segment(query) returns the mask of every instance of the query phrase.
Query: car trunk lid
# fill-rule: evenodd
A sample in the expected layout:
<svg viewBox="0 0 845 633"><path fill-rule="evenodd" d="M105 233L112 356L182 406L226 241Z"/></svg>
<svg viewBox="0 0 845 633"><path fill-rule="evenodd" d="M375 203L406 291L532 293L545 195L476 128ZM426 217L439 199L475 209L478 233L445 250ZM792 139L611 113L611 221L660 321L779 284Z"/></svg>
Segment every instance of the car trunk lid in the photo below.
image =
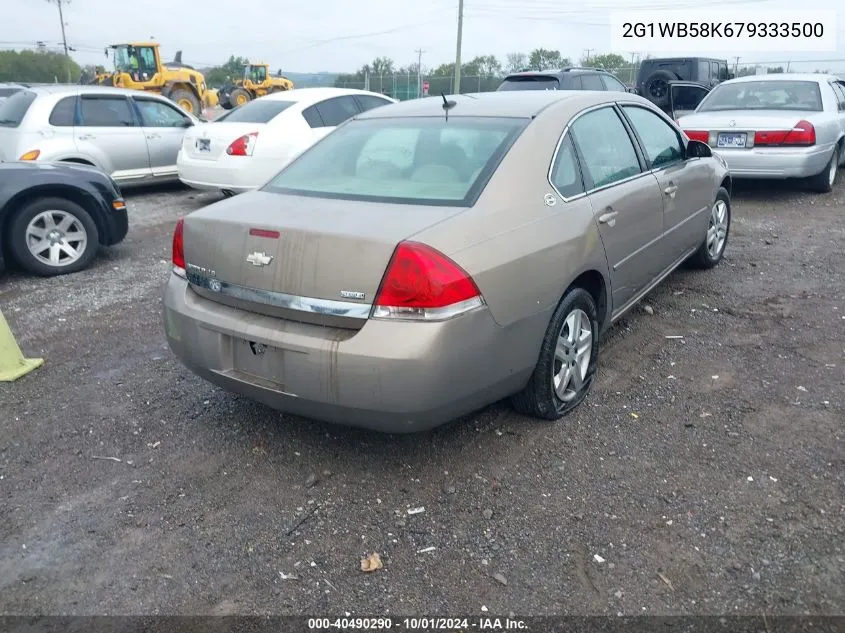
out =
<svg viewBox="0 0 845 633"><path fill-rule="evenodd" d="M359 328L363 324L397 244L424 229L462 211L462 208L355 202L253 191L212 205L187 217L184 226L184 244L187 273L195 291L203 297L245 310L282 318L338 327Z"/></svg>
<svg viewBox="0 0 845 633"><path fill-rule="evenodd" d="M226 150L234 141L243 136L256 132L261 132L265 124L253 123L242 123L210 122L192 126L184 135L182 148L185 155L193 159L214 161L226 155Z"/></svg>
<svg viewBox="0 0 845 633"><path fill-rule="evenodd" d="M703 135L698 139L709 143L712 147L720 149L747 149L761 145L766 138L777 140L782 138L791 131L802 121L806 120L809 113L797 111L761 110L750 112L746 109L714 112L700 112L680 119L680 126L690 138L696 138L695 132L706 133L706 141Z"/></svg>

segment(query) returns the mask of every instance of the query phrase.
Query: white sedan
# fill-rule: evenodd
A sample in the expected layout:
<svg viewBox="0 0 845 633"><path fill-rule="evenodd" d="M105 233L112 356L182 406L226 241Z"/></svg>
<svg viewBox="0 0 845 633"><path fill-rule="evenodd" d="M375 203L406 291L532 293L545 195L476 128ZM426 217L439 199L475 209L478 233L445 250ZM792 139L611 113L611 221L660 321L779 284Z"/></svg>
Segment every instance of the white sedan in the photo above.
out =
<svg viewBox="0 0 845 633"><path fill-rule="evenodd" d="M397 101L381 94L360 90L324 87L296 89L264 96L232 110L212 122L193 127L185 134L177 160L178 176L183 183L195 189L221 191L227 196L261 187L295 157L346 120L362 112Z"/></svg>

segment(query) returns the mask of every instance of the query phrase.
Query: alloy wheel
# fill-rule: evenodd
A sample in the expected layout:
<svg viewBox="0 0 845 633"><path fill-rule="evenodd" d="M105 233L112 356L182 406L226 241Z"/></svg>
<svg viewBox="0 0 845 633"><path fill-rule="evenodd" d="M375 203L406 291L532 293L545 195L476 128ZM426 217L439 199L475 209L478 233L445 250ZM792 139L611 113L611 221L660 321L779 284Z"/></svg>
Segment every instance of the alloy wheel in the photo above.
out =
<svg viewBox="0 0 845 633"><path fill-rule="evenodd" d="M52 267L63 267L72 264L80 259L85 252L88 242L88 235L82 222L75 216L65 211L59 210L46 210L35 216L27 225L25 237L28 250L37 260Z"/></svg>
<svg viewBox="0 0 845 633"><path fill-rule="evenodd" d="M583 310L576 308L567 315L558 337L555 350L555 359L553 371L552 382L555 393L560 400L566 402L572 401L578 394L584 385L591 359L594 335L590 318Z"/></svg>

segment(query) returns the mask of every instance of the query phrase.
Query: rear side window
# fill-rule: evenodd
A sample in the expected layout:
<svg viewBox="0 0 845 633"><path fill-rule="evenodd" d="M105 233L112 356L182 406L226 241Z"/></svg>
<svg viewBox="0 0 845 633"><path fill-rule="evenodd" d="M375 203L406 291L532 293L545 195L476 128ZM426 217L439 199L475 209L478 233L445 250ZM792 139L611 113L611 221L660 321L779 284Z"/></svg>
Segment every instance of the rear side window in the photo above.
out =
<svg viewBox="0 0 845 633"><path fill-rule="evenodd" d="M373 96L367 95L356 95L355 98L361 106L361 110L364 111L370 110L377 107L390 104L390 101Z"/></svg>
<svg viewBox="0 0 845 633"><path fill-rule="evenodd" d="M589 189L603 187L639 174L641 169L635 148L627 131L619 117L611 106L585 113L574 121L571 127L572 133L581 159L580 163L584 171L584 177Z"/></svg>
<svg viewBox="0 0 845 633"><path fill-rule="evenodd" d="M315 105L323 121L324 126L335 127L339 125L348 119L358 114L360 111L354 99L350 96L343 96L326 100Z"/></svg>
<svg viewBox="0 0 845 633"><path fill-rule="evenodd" d="M76 96L62 98L54 107L49 118L49 124L53 126L73 126L75 112Z"/></svg>
<svg viewBox="0 0 845 633"><path fill-rule="evenodd" d="M596 74L586 74L581 76L583 90L587 90L604 91L605 88L600 76Z"/></svg>
<svg viewBox="0 0 845 633"><path fill-rule="evenodd" d="M562 197L570 198L586 191L583 182L575 151L570 135L567 133L560 146L551 174L551 182Z"/></svg>
<svg viewBox="0 0 845 633"><path fill-rule="evenodd" d="M21 90L20 88L0 88L0 98L3 98L8 97L17 92Z"/></svg>
<svg viewBox="0 0 845 633"><path fill-rule="evenodd" d="M498 88L497 91L530 90L556 90L560 89L560 82L555 76L533 75L527 76L517 76L507 77Z"/></svg>
<svg viewBox="0 0 845 633"><path fill-rule="evenodd" d="M36 93L26 90L22 90L12 95L0 104L0 126L5 127L18 127L32 104L36 98Z"/></svg>
<svg viewBox="0 0 845 633"><path fill-rule="evenodd" d="M325 126L319 113L317 110L316 106L310 106L303 111L302 115L303 117L311 128L316 128L325 127Z"/></svg>
<svg viewBox="0 0 845 633"><path fill-rule="evenodd" d="M291 101L262 100L257 99L232 110L213 121L216 122L267 123L295 103Z"/></svg>
<svg viewBox="0 0 845 633"><path fill-rule="evenodd" d="M128 127L134 125L134 119L127 99L122 97L111 97L100 96L93 98L81 98L81 125L91 127Z"/></svg>

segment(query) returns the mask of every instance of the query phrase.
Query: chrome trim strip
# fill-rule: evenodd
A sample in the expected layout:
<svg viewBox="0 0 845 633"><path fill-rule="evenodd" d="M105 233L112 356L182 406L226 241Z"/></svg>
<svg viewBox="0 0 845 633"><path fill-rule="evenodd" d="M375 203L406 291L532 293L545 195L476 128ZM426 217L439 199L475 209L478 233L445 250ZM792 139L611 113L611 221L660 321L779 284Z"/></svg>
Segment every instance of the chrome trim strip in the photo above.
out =
<svg viewBox="0 0 845 633"><path fill-rule="evenodd" d="M315 314L330 316L336 316L364 320L368 319L372 308L372 304L366 304L297 296L284 293L252 288L215 279L193 272L188 272L187 278L190 284L208 291L241 300L269 305L276 307Z"/></svg>

